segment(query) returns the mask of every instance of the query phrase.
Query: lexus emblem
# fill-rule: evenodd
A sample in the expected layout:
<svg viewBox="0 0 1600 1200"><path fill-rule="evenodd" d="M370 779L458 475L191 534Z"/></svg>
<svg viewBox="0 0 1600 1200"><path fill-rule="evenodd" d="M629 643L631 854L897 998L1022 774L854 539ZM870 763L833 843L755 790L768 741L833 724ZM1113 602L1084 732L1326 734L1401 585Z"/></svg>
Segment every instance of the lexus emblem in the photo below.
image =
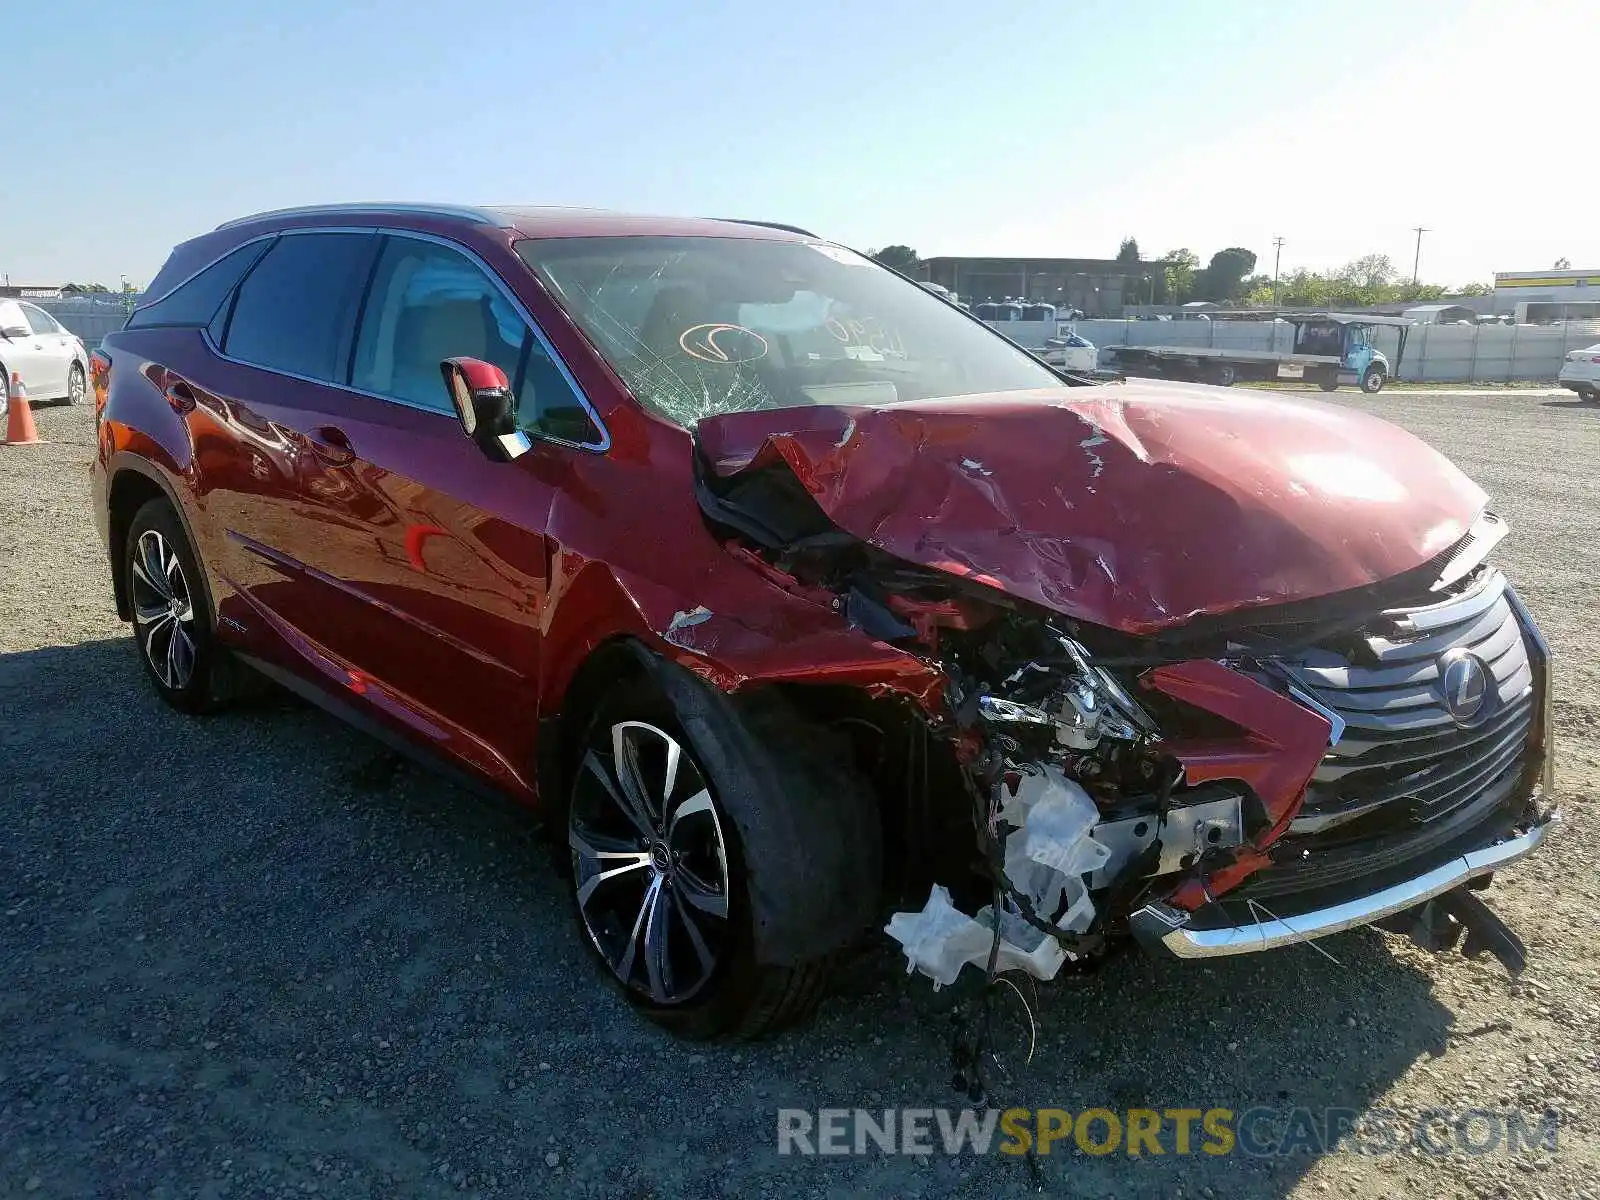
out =
<svg viewBox="0 0 1600 1200"><path fill-rule="evenodd" d="M1439 684L1445 708L1454 721L1462 725L1469 725L1486 714L1492 694L1490 674L1482 659L1464 650L1456 649L1445 653L1438 661Z"/></svg>

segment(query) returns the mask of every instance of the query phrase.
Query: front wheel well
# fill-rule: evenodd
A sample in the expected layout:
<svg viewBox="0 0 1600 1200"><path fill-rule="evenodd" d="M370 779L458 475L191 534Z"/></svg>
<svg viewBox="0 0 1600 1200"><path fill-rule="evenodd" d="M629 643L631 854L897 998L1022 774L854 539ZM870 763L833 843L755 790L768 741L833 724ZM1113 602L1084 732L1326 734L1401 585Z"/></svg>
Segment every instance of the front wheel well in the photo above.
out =
<svg viewBox="0 0 1600 1200"><path fill-rule="evenodd" d="M108 548L116 608L119 618L125 621L132 620L131 603L127 593L127 583L121 566L125 557L127 536L135 514L149 501L155 499L168 500L167 495L158 483L138 471L125 469L117 473L111 481L108 499L109 520L108 529Z"/></svg>
<svg viewBox="0 0 1600 1200"><path fill-rule="evenodd" d="M971 801L950 739L930 727L925 715L909 701L871 696L861 688L786 682L752 685L737 703L743 704L762 694L833 739L873 795L886 862L882 882L886 895L898 901L924 894L935 879L950 884L977 905L989 899L977 867ZM644 644L630 637L618 637L595 648L575 673L561 699L559 712L540 721L537 771L540 809L552 833L558 834L587 723L607 693L633 678L652 676L654 655Z"/></svg>

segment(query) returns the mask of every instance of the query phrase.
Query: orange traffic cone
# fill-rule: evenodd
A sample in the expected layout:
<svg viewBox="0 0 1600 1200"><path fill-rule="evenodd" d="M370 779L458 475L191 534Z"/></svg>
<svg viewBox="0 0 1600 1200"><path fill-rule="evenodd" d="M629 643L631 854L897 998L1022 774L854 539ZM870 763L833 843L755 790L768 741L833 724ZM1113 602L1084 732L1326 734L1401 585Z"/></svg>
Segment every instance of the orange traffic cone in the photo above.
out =
<svg viewBox="0 0 1600 1200"><path fill-rule="evenodd" d="M5 444L10 445L35 444L40 443L25 388L19 373L13 371L10 381L7 415L7 432Z"/></svg>

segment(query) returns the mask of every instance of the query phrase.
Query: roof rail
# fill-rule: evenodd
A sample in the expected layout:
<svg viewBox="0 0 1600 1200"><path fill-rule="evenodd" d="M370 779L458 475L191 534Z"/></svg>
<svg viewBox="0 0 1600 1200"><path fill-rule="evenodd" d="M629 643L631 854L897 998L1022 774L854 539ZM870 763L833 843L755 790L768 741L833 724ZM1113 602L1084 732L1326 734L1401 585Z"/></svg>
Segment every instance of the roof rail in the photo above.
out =
<svg viewBox="0 0 1600 1200"><path fill-rule="evenodd" d="M793 225L770 221L736 218L715 218L723 221L762 227L788 232L807 237L817 237L820 236L810 231Z"/></svg>
<svg viewBox="0 0 1600 1200"><path fill-rule="evenodd" d="M267 218L385 212L404 212L461 219L477 224L499 225L502 219L485 209L461 205L435 204L416 202L369 202L365 203L340 203L289 207L252 214L224 222L215 228L220 230Z"/></svg>

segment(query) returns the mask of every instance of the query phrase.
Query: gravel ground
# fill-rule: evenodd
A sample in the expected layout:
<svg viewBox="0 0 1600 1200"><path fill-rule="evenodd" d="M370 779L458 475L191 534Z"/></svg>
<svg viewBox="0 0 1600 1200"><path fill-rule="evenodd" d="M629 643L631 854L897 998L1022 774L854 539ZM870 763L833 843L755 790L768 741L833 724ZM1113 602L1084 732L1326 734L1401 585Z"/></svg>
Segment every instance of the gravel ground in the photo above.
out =
<svg viewBox="0 0 1600 1200"><path fill-rule="evenodd" d="M1515 985L1492 963L1428 955L1368 929L1302 948L1207 966L1165 967L1132 955L1038 995L1038 1054L1024 1066L1025 1026L1007 1027L1013 1074L997 1088L1001 1103L1064 1108L1333 1106L1414 1114L1434 1106L1560 1110L1564 1122L1554 1154L1090 1157L1060 1145L1032 1171L1007 1156L802 1158L775 1153L777 1108L960 1106L949 1080L949 1013L961 997L904 976L888 942L852 965L814 1027L769 1044L712 1048L678 1045L631 1015L584 953L557 882L524 815L459 793L313 710L281 699L201 722L180 718L154 700L116 617L88 503L91 420L83 409L40 409L43 447L0 449L0 964L0 1194L47 1196L461 1195L696 1196L1010 1195L1131 1196L1600 1196L1600 955L1594 938L1600 832L1592 803L1600 768L1600 659L1593 580L1600 576L1600 414L1559 398L1398 394L1340 399L1392 417L1431 440L1481 480L1515 528L1501 555L1559 654L1559 775L1568 821L1547 853L1496 882L1489 899L1529 943L1531 970Z"/></svg>

